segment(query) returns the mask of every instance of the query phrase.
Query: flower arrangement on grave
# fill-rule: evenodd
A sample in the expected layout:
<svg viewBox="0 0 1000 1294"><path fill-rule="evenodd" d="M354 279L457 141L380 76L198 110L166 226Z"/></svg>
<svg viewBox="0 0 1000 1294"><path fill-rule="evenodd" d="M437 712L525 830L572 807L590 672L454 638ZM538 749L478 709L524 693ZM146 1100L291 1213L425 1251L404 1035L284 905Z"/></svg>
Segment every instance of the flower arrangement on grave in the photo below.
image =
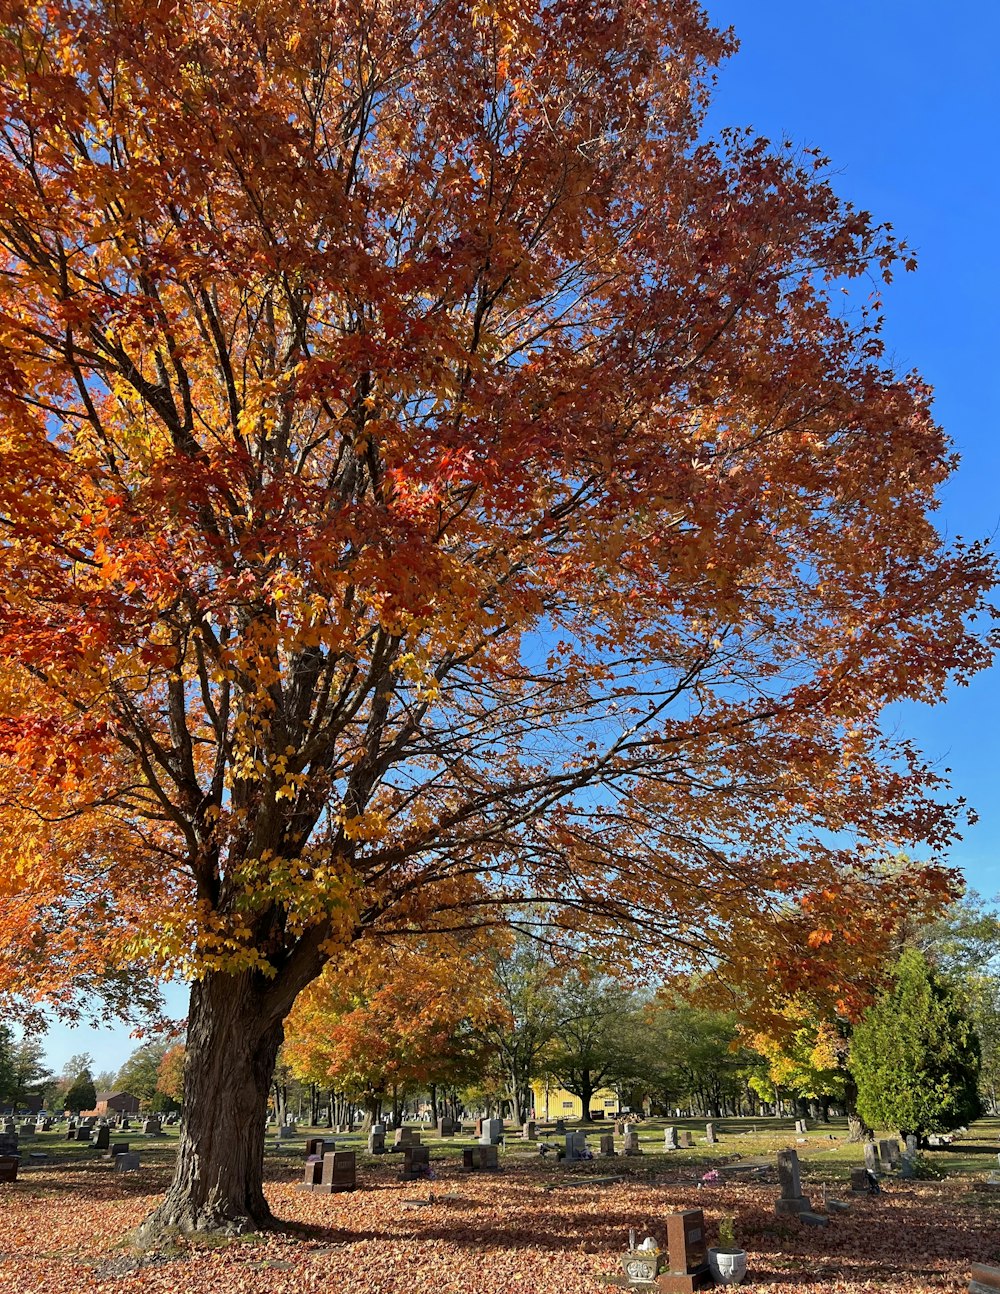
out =
<svg viewBox="0 0 1000 1294"><path fill-rule="evenodd" d="M736 1235L735 1222L733 1216L725 1216L719 1221L718 1232L718 1247L708 1249L708 1260L712 1275L717 1283L725 1285L739 1285L747 1273L747 1254L739 1247Z"/></svg>
<svg viewBox="0 0 1000 1294"><path fill-rule="evenodd" d="M719 1248L728 1251L737 1251L741 1247L737 1244L734 1217L726 1215L720 1220L718 1228Z"/></svg>
<svg viewBox="0 0 1000 1294"><path fill-rule="evenodd" d="M646 1284L655 1280L660 1267L661 1251L652 1237L647 1237L640 1245L636 1246L634 1229L629 1235L629 1250L622 1258L622 1263L625 1274L630 1283Z"/></svg>

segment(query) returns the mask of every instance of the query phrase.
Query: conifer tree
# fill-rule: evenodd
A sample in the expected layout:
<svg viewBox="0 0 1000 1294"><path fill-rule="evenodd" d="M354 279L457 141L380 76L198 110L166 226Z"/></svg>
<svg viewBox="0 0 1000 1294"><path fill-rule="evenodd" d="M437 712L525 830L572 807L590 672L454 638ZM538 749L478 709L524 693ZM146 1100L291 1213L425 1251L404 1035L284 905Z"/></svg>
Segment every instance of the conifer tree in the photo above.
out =
<svg viewBox="0 0 1000 1294"><path fill-rule="evenodd" d="M904 1137L912 1132L922 1139L930 1132L944 1132L968 1123L981 1113L977 1087L980 1062L979 1041L949 982L931 969L921 951L908 948L899 959L892 988L871 1007L854 1032L849 1064L858 1086L858 1109L864 1119L874 1127L896 1127Z"/></svg>

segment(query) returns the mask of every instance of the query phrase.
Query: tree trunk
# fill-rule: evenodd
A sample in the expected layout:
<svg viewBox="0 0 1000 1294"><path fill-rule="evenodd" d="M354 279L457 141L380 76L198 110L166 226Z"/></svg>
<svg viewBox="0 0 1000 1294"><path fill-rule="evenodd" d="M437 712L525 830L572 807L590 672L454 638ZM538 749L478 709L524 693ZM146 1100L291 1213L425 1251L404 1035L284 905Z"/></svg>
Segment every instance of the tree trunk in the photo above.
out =
<svg viewBox="0 0 1000 1294"><path fill-rule="evenodd" d="M262 1024L261 993L266 986L259 976L211 974L191 987L184 1082L184 1109L173 1181L161 1203L141 1226L142 1235L152 1238L169 1227L185 1232L243 1232L274 1223L263 1190L263 1154L268 1093L283 1032L282 1022Z"/></svg>
<svg viewBox="0 0 1000 1294"><path fill-rule="evenodd" d="M583 1071L580 1077L580 1094L582 1106L582 1121L586 1123L591 1122L590 1111L590 1106L594 1090L594 1086L591 1080L589 1071Z"/></svg>

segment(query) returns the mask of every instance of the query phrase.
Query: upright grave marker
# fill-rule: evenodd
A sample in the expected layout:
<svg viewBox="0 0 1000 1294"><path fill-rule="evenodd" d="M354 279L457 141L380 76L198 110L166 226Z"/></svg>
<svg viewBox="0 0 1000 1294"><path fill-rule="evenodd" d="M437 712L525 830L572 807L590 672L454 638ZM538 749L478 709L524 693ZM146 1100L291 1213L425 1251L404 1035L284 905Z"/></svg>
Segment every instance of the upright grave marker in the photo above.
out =
<svg viewBox="0 0 1000 1294"><path fill-rule="evenodd" d="M430 1171L429 1147L417 1144L406 1146L404 1150L404 1160L401 1178L405 1181L411 1181L428 1176Z"/></svg>
<svg viewBox="0 0 1000 1294"><path fill-rule="evenodd" d="M656 1279L656 1288L664 1294L686 1294L713 1284L707 1260L707 1250L703 1210L687 1210L668 1215L666 1219L667 1243L667 1270Z"/></svg>
<svg viewBox="0 0 1000 1294"><path fill-rule="evenodd" d="M796 1216L811 1211L810 1200L801 1193L800 1170L798 1155L795 1150L780 1150L777 1156L778 1177L781 1188L781 1196L776 1202L775 1210L778 1215L789 1215Z"/></svg>
<svg viewBox="0 0 1000 1294"><path fill-rule="evenodd" d="M330 1194L354 1190L356 1186L356 1153L352 1151L329 1151L323 1155L320 1181L311 1187L314 1192L320 1194Z"/></svg>

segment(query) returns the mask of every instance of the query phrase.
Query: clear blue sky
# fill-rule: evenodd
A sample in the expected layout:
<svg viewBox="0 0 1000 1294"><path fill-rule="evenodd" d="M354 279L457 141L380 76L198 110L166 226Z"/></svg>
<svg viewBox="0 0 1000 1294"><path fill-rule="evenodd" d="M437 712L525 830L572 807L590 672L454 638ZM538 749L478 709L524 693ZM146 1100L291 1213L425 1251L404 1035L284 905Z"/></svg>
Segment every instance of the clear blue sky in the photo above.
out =
<svg viewBox="0 0 1000 1294"><path fill-rule="evenodd" d="M940 521L948 534L978 537L1000 531L1000 328L997 302L1000 286L998 147L1000 8L982 0L963 6L895 0L710 0L708 11L719 25L733 25L743 45L723 70L711 124L750 125L766 135L820 148L831 158L842 194L892 224L919 251L920 270L900 278L887 294L888 337L900 369L919 368L937 389L937 414L957 445L963 461L944 497ZM892 718L944 767L952 768L953 785L982 815L952 856L974 887L990 898L1000 891L1000 803L995 774L1000 762L1000 673L996 670L953 692L942 707L903 707ZM45 1040L51 1063L57 1070L73 1052L91 1051L98 1069L116 1069L135 1044L125 1031L53 1029ZM184 1014L184 996L176 987L169 993L172 1010Z"/></svg>
<svg viewBox="0 0 1000 1294"><path fill-rule="evenodd" d="M982 0L959 6L916 0L708 0L707 9L717 25L734 27L742 47L722 70L710 125L747 124L769 137L817 147L830 158L841 194L886 221L919 253L918 272L898 278L886 295L887 339L899 369L918 368L936 389L935 412L961 454L961 465L943 495L940 523L945 533L969 538L996 535L1000 528L1000 337L997 303L1000 275L998 242L1000 83L996 62L1000 39L1000 7ZM964 688L953 688L943 706L902 706L889 717L951 774L955 789L981 816L953 852L952 861L964 870L971 886L990 898L1000 892L1000 800L995 779L1000 762L1000 670L995 669Z"/></svg>

